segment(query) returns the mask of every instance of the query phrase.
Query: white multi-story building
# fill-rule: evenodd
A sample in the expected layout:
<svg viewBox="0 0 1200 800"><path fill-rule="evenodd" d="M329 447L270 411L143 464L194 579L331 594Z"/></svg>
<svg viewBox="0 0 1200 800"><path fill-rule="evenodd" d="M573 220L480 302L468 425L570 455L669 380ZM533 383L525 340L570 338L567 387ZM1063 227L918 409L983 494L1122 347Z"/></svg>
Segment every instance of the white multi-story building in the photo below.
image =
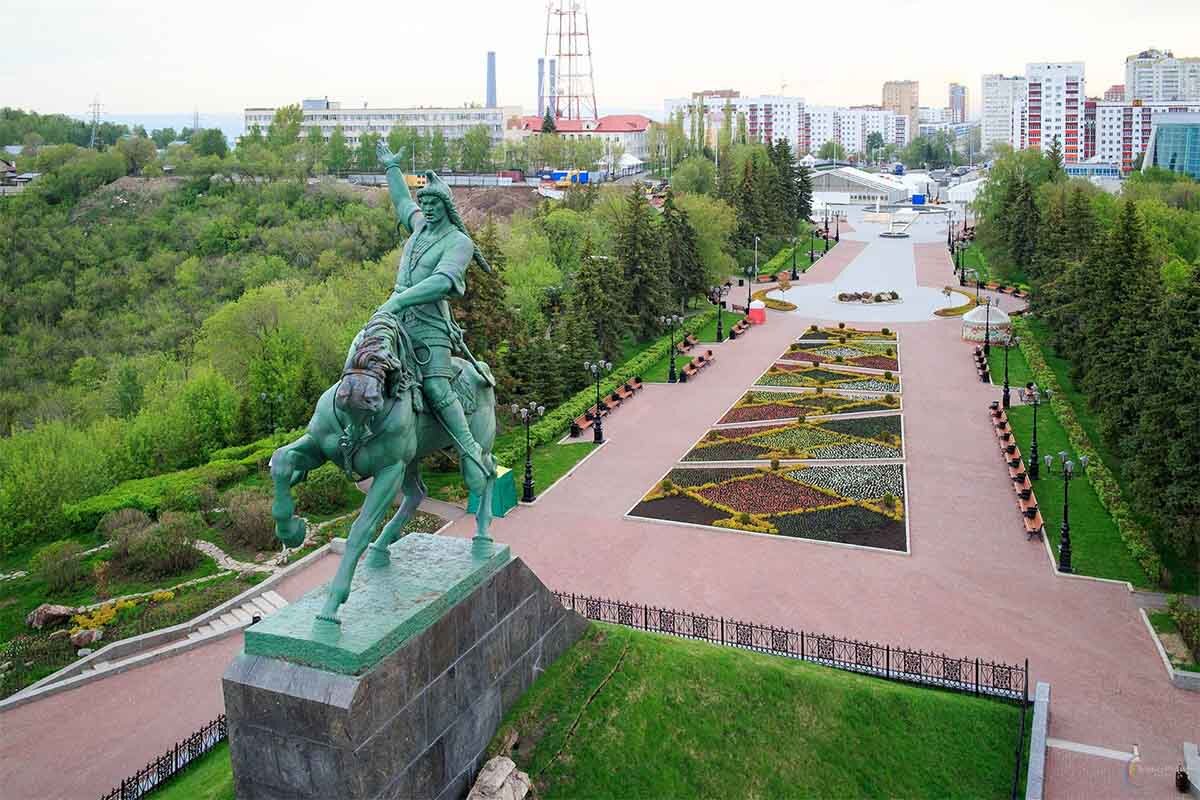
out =
<svg viewBox="0 0 1200 800"><path fill-rule="evenodd" d="M1200 101L1200 57L1176 58L1171 51L1162 51L1151 49L1127 57L1125 64L1126 79L1125 86L1125 101L1140 100L1152 102L1179 102Z"/></svg>
<svg viewBox="0 0 1200 800"><path fill-rule="evenodd" d="M693 130L693 115L699 113L702 99L705 116L707 137L714 137L723 123L726 104L732 108L734 126L739 114L745 114L748 138L751 142L772 143L782 138L787 140L796 153L808 152L809 145L806 133L805 102L801 97L767 95L759 96L742 96L732 91L697 92L693 97L668 99L664 104L668 119L681 109L685 117L685 132Z"/></svg>
<svg viewBox="0 0 1200 800"><path fill-rule="evenodd" d="M1089 145L1086 155L1091 159L1119 165L1123 173L1130 173L1138 156L1146 152L1150 142L1154 122L1166 114L1200 112L1200 100L1189 103L1176 102L1166 103L1135 101L1122 103L1106 102L1088 103L1085 122L1089 132ZM1094 146L1092 140L1090 131L1094 131Z"/></svg>
<svg viewBox="0 0 1200 800"><path fill-rule="evenodd" d="M806 112L809 146L809 152L816 153L827 142L835 142L843 147L847 154L866 153L868 139L872 133L880 133L885 144L906 145L911 139L908 116L874 106L858 107L810 107Z"/></svg>
<svg viewBox="0 0 1200 800"><path fill-rule="evenodd" d="M301 135L307 135L308 131L316 126L327 140L339 124L350 147L357 147L360 137L367 132L386 136L394 127L415 127L423 135L429 135L439 129L448 141L461 138L472 128L481 125L486 126L494 144L502 141L506 118L520 115L520 109L515 107L466 107L444 108L423 107L405 108L342 108L340 102L325 99L305 99L301 106L302 112ZM246 108L244 112L245 129L249 130L257 124L265 134L276 112L276 108Z"/></svg>
<svg viewBox="0 0 1200 800"><path fill-rule="evenodd" d="M627 155L639 160L645 160L649 157L647 135L652 122L648 117L636 114L623 115L610 115L592 119L571 119L561 118L556 121L556 134L565 140L590 139L598 141L605 146L607 152L618 146L623 155ZM515 121L515 140L533 135L540 135L543 118L535 116L524 116Z"/></svg>
<svg viewBox="0 0 1200 800"><path fill-rule="evenodd" d="M985 74L982 80L981 146L984 150L999 144L1005 144L1019 149L1022 145L1021 136L1026 89L1026 79L1021 76L1005 76L1001 74Z"/></svg>
<svg viewBox="0 0 1200 800"><path fill-rule="evenodd" d="M1048 63L1028 63L1026 69L1025 114L1022 129L1022 147L1047 151L1051 148L1054 140L1058 139L1064 162L1073 163L1080 160L1084 151L1083 131L1085 92L1085 68L1083 62L1052 62Z"/></svg>

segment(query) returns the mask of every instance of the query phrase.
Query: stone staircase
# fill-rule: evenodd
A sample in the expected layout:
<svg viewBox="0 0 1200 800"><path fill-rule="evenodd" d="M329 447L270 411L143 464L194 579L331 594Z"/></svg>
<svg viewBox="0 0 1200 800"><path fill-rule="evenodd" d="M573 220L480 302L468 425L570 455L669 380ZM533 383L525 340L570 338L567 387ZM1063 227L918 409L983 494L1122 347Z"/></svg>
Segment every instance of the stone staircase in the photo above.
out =
<svg viewBox="0 0 1200 800"><path fill-rule="evenodd" d="M135 662L143 662L180 648L181 643L185 641L194 646L203 640L218 637L236 629L244 628L251 624L255 616L262 618L269 616L288 605L288 601L273 590L268 590L262 594L249 600L217 618L212 619L188 633L185 640L176 640L160 647L138 653L127 658L110 661L99 661L81 672L80 675L92 675L96 673L118 670Z"/></svg>

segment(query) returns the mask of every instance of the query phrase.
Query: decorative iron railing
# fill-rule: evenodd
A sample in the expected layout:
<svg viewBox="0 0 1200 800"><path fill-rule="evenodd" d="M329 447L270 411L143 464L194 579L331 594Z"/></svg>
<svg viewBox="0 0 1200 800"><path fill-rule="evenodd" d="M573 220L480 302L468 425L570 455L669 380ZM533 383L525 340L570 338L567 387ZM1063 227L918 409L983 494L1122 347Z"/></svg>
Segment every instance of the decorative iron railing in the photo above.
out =
<svg viewBox="0 0 1200 800"><path fill-rule="evenodd" d="M226 716L222 714L160 756L149 763L135 774L125 779L108 793L102 796L101 800L138 800L166 782L192 762L210 751L227 737Z"/></svg>

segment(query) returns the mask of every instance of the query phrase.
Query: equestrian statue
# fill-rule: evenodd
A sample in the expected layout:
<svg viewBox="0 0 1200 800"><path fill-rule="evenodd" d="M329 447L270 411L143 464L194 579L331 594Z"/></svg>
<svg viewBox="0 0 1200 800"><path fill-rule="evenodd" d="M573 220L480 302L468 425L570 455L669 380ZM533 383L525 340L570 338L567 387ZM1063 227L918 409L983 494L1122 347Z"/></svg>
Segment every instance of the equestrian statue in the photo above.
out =
<svg viewBox="0 0 1200 800"><path fill-rule="evenodd" d="M493 543L488 534L496 464L491 453L496 433L494 378L488 366L472 357L450 312L448 298L464 295L468 267L472 261L489 272L491 268L468 234L447 185L432 171L425 172L426 184L413 199L399 164L401 158L381 143L378 149L399 223L411 232L403 248L393 292L353 340L339 382L322 393L303 437L274 451L270 465L275 494L272 510L277 536L287 546L299 546L306 536L306 519L295 516L291 488L327 460L339 465L351 479L371 477L372 481L359 514L351 528L344 553L317 621L341 625L336 611L347 600L356 566L364 551L366 568L383 569L390 565L388 546L397 539L427 493L418 471L421 458L449 446L457 451L465 483L479 499L473 548L488 556ZM403 501L372 544L370 540L400 491Z"/></svg>

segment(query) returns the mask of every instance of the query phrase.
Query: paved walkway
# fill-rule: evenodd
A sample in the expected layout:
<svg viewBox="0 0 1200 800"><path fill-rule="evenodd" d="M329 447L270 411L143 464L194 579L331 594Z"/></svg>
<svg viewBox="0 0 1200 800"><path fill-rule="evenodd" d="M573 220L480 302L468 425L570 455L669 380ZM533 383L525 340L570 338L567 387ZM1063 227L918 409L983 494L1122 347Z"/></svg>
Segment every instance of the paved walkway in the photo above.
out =
<svg viewBox="0 0 1200 800"><path fill-rule="evenodd" d="M1026 541L985 410L996 390L978 382L956 319L892 325L901 335L911 546L909 555L835 547L811 542L687 528L622 517L809 323L820 320L802 310L776 315L738 340L712 346L720 358L691 383L646 386L643 399L604 421L610 442L531 506L522 506L492 526L495 537L510 544L552 587L982 658L1031 662L1032 679L1053 683L1051 737L1127 753L1139 746L1142 769L1130 782L1120 761L1064 749L1051 749L1047 790L1049 798L1175 797L1172 780L1183 739L1200 739L1200 695L1172 688L1139 615L1135 596L1120 586L1058 576L1040 542ZM221 711L220 676L242 641L237 637L0 714L0 784L11 797L95 797ZM939 288L953 280L944 246L945 222L939 218L914 224L915 261L919 285ZM868 225L860 228L801 278L800 284L833 282L867 245ZM330 556L277 588L290 602L331 575L337 561ZM462 517L448 529L453 535L471 536L473 520Z"/></svg>

